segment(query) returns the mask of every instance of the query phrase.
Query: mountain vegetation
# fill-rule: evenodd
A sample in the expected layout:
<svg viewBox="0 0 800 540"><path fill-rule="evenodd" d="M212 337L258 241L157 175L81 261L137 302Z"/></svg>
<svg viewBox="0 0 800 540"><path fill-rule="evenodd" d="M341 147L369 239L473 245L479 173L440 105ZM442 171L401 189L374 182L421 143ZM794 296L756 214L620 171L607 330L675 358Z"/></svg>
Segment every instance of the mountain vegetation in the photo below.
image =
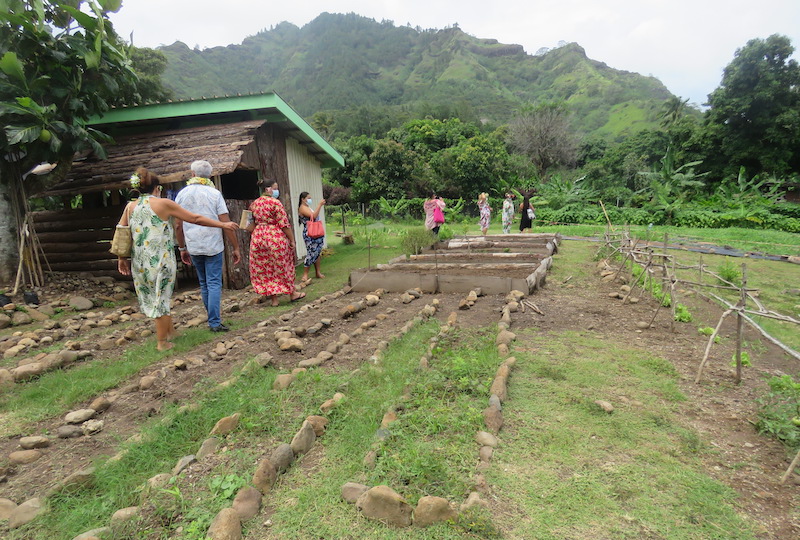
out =
<svg viewBox="0 0 800 540"><path fill-rule="evenodd" d="M401 206L413 214L418 200L406 205L403 199L423 196L433 191L457 201L487 191L495 197L509 190L536 192L537 215L548 221L574 223L605 221L607 213L614 220L637 224L667 224L700 227L742 226L800 232L800 208L782 202L785 195L800 187L800 73L789 38L777 35L751 40L735 53L704 113L686 105L688 100L672 95L657 79L618 70L589 58L576 42L527 54L521 46L470 36L456 26L438 30L423 30L349 14L323 14L301 28L285 22L233 45L202 50L177 42L160 50L168 60L162 79L178 99L273 90L281 95L344 155L346 167L326 172L330 201L371 203L383 199L390 207Z"/></svg>
<svg viewBox="0 0 800 540"><path fill-rule="evenodd" d="M521 46L473 37L456 26L440 30L426 30L372 20L355 14L322 14L301 28L285 22L250 37L239 44L200 50L179 42L160 48L169 61L163 80L179 98L271 91L279 93L305 118L336 118L334 131L326 134L383 136L387 130L409 120L429 115L440 118L453 117L477 123L499 125L508 122L518 109L532 103L563 102L571 109L574 126L580 133L594 133L615 140L657 124L660 107L671 94L658 79L611 68L603 63L589 59L579 44L571 43L530 55Z"/></svg>

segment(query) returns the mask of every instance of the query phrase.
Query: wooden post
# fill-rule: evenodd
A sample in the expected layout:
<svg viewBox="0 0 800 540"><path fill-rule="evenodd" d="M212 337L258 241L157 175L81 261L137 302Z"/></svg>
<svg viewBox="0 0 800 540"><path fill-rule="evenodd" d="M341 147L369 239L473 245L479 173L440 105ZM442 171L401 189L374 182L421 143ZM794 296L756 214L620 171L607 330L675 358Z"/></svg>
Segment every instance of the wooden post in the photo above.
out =
<svg viewBox="0 0 800 540"><path fill-rule="evenodd" d="M676 281L675 268L675 260L673 257L672 262L672 269L671 276L668 271L669 281L669 295L671 307L671 315L670 328L671 332L674 332L674 326L676 317L677 303L677 296L675 290L677 279ZM666 269L667 262L668 261L664 261Z"/></svg>
<svg viewBox="0 0 800 540"><path fill-rule="evenodd" d="M709 338L705 351L704 355L699 365L697 374L695 380L695 384L698 384L700 380L704 366L709 356L711 348L718 333L722 325L725 318L730 314L732 310L728 309L721 316L719 321L712 334Z"/></svg>
<svg viewBox="0 0 800 540"><path fill-rule="evenodd" d="M743 311L745 307L747 295L746 288L747 281L746 270L746 264L742 262L742 282L740 294L740 300L737 313L737 332L736 355L736 378L735 382L738 384L741 383L741 379L742 363L741 359L743 335Z"/></svg>
<svg viewBox="0 0 800 540"><path fill-rule="evenodd" d="M698 282L701 286L702 285L703 273L703 256L701 252L699 260Z"/></svg>
<svg viewBox="0 0 800 540"><path fill-rule="evenodd" d="M787 471L785 472L780 481L780 484L785 484L791 474L796 466L800 463L800 452L799 450L791 463Z"/></svg>

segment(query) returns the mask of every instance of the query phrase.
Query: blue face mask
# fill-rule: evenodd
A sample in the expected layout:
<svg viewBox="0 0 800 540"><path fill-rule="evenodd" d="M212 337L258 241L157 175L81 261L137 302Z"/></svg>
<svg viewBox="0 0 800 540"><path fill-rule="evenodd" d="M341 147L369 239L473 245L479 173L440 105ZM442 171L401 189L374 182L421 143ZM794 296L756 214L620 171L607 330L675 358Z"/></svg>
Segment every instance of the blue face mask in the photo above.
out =
<svg viewBox="0 0 800 540"><path fill-rule="evenodd" d="M275 198L278 198L280 193L278 189L274 189L272 192L272 196Z"/></svg>
<svg viewBox="0 0 800 540"><path fill-rule="evenodd" d="M306 201L307 205L310 206L312 205L312 200L309 198L307 198Z"/></svg>

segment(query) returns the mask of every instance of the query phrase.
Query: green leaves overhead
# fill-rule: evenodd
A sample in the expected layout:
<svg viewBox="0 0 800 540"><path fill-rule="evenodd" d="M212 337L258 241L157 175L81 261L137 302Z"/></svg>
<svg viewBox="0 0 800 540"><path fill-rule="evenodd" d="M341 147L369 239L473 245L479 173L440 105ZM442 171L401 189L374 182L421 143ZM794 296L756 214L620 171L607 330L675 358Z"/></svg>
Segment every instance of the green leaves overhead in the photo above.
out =
<svg viewBox="0 0 800 540"><path fill-rule="evenodd" d="M103 12L110 12L114 13L118 11L122 6L122 0L98 0L99 4L102 6Z"/></svg>
<svg viewBox="0 0 800 540"><path fill-rule="evenodd" d="M11 51L7 51L0 59L0 69L7 75L26 86L27 82L24 73L22 64L15 53Z"/></svg>
<svg viewBox="0 0 800 540"><path fill-rule="evenodd" d="M40 0L25 2L7 0L0 4L0 29L7 38L0 47L0 118L5 126L0 142L2 153L20 150L25 160L21 168L43 162L70 162L74 153L89 149L101 158L106 155L101 143L108 140L98 132L85 128L89 118L136 96L136 77L125 54L126 47L106 21L105 13L119 9L120 1L82 0ZM86 12L78 9L81 3L89 7Z"/></svg>
<svg viewBox="0 0 800 540"><path fill-rule="evenodd" d="M41 126L26 126L22 127L16 126L6 126L4 131L8 140L8 144L12 146L31 142L38 139L42 131Z"/></svg>

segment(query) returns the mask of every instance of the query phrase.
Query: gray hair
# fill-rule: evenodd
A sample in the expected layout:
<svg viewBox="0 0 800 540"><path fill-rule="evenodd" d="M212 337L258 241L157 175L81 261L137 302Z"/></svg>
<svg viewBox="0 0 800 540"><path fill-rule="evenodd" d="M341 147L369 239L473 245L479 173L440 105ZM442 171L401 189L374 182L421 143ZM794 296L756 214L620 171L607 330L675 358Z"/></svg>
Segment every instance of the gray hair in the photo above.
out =
<svg viewBox="0 0 800 540"><path fill-rule="evenodd" d="M194 161L191 165L191 169L193 173L197 176L205 178L210 178L212 172L212 168L211 164L207 161L203 160Z"/></svg>

